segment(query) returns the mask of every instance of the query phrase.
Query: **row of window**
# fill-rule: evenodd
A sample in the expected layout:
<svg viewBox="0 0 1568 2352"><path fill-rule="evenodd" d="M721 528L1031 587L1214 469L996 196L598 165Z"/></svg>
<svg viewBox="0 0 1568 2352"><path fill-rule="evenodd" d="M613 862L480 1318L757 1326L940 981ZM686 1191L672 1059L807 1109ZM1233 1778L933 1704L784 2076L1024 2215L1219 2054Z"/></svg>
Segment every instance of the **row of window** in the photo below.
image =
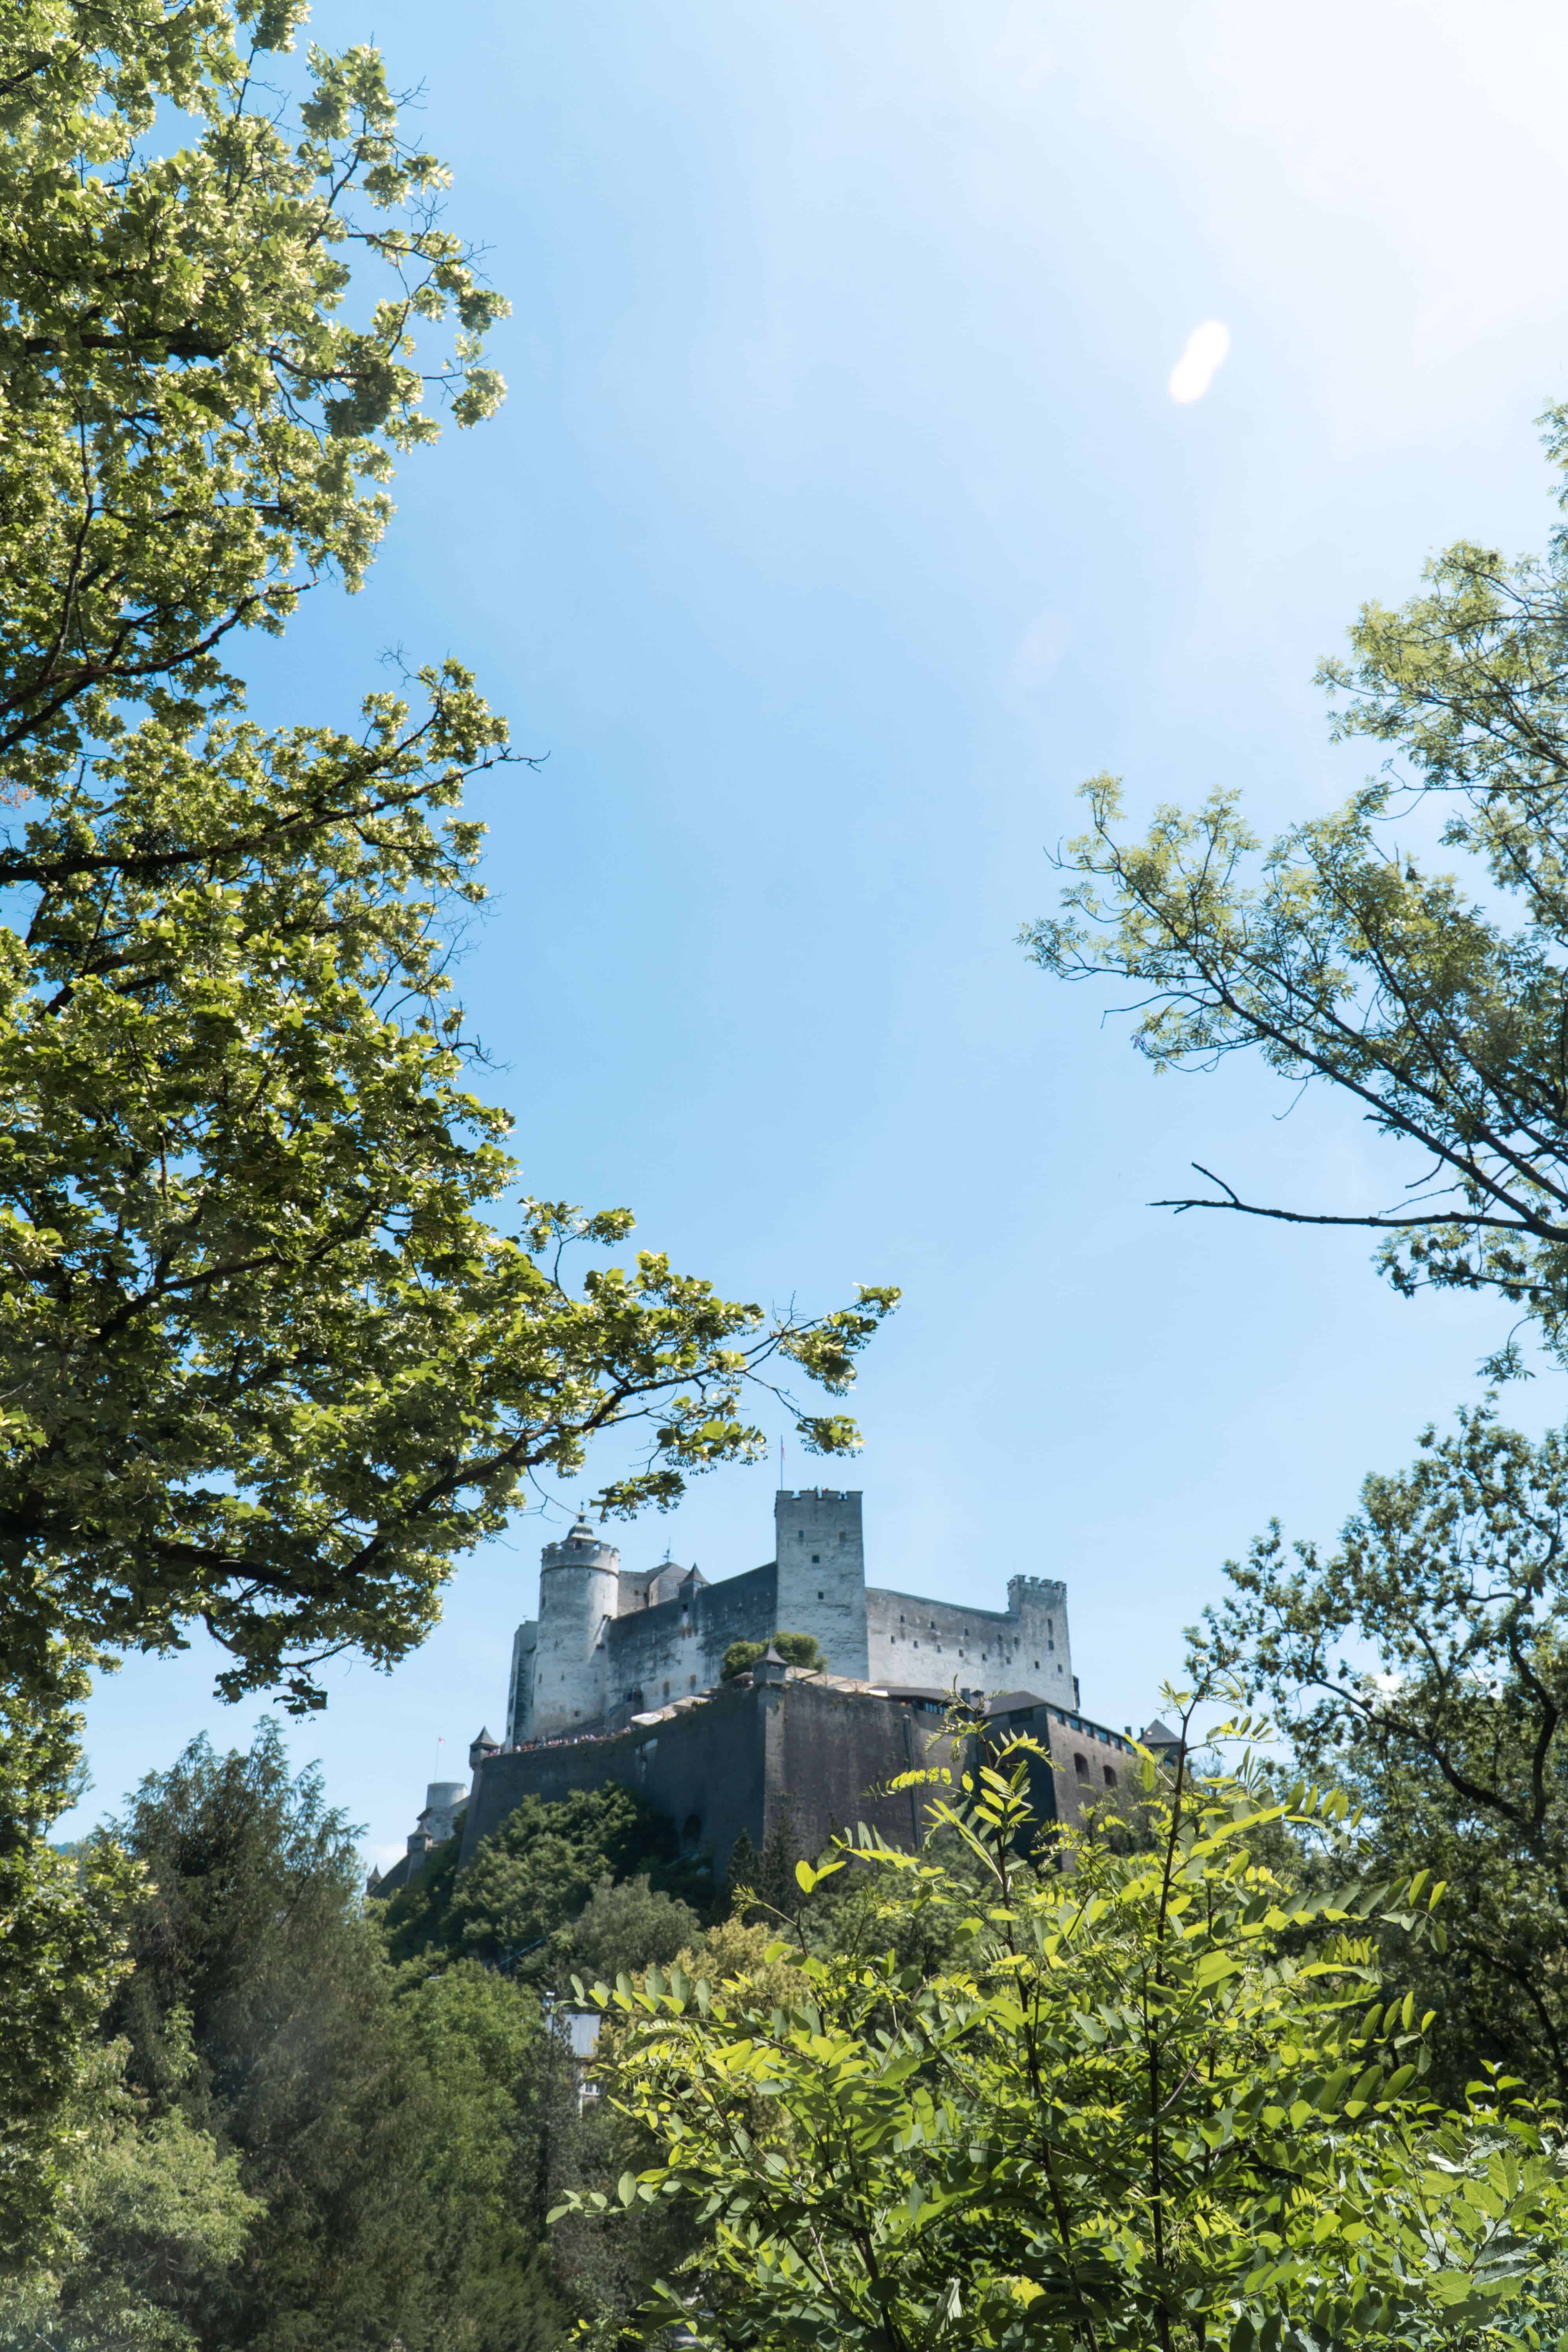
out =
<svg viewBox="0 0 1568 2352"><path fill-rule="evenodd" d="M1057 1721L1065 1727L1122 1752L1131 1752L1128 1742L1103 1727L1061 1709L1053 1707L1049 1710L1055 1717Z"/></svg>
<svg viewBox="0 0 1568 2352"><path fill-rule="evenodd" d="M934 1654L940 1656L944 1654L943 1645L939 1643L931 1646ZM990 1663L989 1653L983 1651L979 1654L978 1662L984 1664ZM967 1653L962 1648L955 1654L961 1661L967 1662ZM1032 1671L1041 1671L1041 1661L1037 1658L1032 1661ZM919 1637L910 1640L910 1646L917 1648L921 1646ZM900 1637L892 1634L889 1638L891 1645L897 1645ZM1000 1649L996 1662L999 1665L1005 1662ZM1053 1642L1047 1644L1048 1654L1054 1654L1055 1646Z"/></svg>

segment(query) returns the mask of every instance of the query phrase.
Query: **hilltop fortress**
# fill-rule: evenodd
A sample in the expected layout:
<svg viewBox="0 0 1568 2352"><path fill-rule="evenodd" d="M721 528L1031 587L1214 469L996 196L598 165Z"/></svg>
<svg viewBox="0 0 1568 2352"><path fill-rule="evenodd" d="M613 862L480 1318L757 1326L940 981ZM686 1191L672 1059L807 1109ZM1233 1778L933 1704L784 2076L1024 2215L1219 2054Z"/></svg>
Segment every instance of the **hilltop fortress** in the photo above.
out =
<svg viewBox="0 0 1568 2352"><path fill-rule="evenodd" d="M1008 1578L1008 1608L995 1612L867 1585L860 1492L815 1488L775 1495L773 1559L718 1581L668 1559L646 1570L623 1570L617 1549L584 1518L542 1552L539 1616L519 1626L512 1647L504 1742L481 1731L468 1750L473 1784L434 1784L405 1855L371 1890L387 1895L419 1868L430 1849L459 1832L461 1864L525 1797L553 1799L617 1781L639 1790L674 1826L683 1853L707 1860L721 1881L742 1832L758 1851L781 1828L799 1853L816 1853L840 1829L862 1820L901 1846L920 1842L922 1800L888 1784L952 1749L947 1711L956 1697L977 1727L1030 1732L1049 1758L1033 1776L1037 1811L1070 1821L1117 1786L1129 1759L1129 1739L1082 1716L1072 1663L1065 1583L1022 1573ZM770 1647L782 1631L815 1636L826 1670L791 1669ZM742 1640L771 1645L751 1673L724 1684L721 1671L729 1646Z"/></svg>
<svg viewBox="0 0 1568 2352"><path fill-rule="evenodd" d="M622 1570L617 1549L583 1520L542 1553L540 1615L519 1627L513 1648L507 1736L510 1744L576 1736L626 1723L635 1713L716 1685L727 1648L739 1639L766 1642L780 1629L815 1636L832 1675L859 1682L990 1691L1018 1684L1068 1708L1076 1706L1064 1583L1024 1575L1010 1577L1005 1614L866 1586L861 1492L817 1489L776 1494L774 1559L719 1583L668 1560L645 1571Z"/></svg>

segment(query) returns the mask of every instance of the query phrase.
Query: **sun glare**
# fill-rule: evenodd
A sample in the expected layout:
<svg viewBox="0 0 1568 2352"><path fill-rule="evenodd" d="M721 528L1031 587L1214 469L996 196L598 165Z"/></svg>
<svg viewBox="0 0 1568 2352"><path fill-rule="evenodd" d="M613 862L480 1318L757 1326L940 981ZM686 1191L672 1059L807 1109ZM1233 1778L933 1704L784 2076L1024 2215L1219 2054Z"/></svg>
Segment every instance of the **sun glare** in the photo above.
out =
<svg viewBox="0 0 1568 2352"><path fill-rule="evenodd" d="M1231 340L1226 325L1213 319L1201 323L1191 333L1181 356L1171 373L1168 387L1171 398L1180 404L1189 404L1205 395L1228 352Z"/></svg>

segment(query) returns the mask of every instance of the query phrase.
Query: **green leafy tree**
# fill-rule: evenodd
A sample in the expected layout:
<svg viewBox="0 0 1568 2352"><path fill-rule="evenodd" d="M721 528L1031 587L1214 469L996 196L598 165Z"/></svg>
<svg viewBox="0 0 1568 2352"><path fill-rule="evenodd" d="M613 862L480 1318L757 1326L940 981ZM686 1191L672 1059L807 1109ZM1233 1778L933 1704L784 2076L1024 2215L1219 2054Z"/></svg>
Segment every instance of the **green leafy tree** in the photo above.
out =
<svg viewBox="0 0 1568 2352"><path fill-rule="evenodd" d="M771 1638L772 1645L788 1665L808 1672L826 1672L826 1661L815 1636L784 1631L776 1633ZM728 1645L721 1664L721 1681L731 1681L750 1671L764 1654L770 1643L742 1639Z"/></svg>
<svg viewBox="0 0 1568 2352"><path fill-rule="evenodd" d="M739 1408L743 1383L776 1354L840 1390L889 1297L806 1324L773 1321L649 1255L566 1286L563 1246L624 1239L631 1218L529 1202L510 1236L487 1220L515 1178L500 1140L508 1122L464 1089L458 1013L446 1010L434 893L465 892L479 828L442 819L499 734L460 672L427 676L424 717L379 698L362 739L300 730L285 740L216 721L200 742L181 741L153 722L79 774L26 828L32 940L0 934L0 1088L8 1111L0 1163L0 1244L8 1270L0 1328L9 1400L0 1474L0 1541L38 1602L38 1641L57 1626L91 1643L169 1648L199 1622L231 1653L226 1696L282 1681L299 1706L320 1703L310 1665L347 1645L390 1664L427 1633L456 1556L501 1524L527 1471L575 1472L593 1435L642 1423L651 1430L648 1465L605 1491L606 1508L671 1499L687 1474L763 1449ZM828 1414L806 1433L830 1450L855 1442L850 1423Z"/></svg>
<svg viewBox="0 0 1568 2352"><path fill-rule="evenodd" d="M597 1790L577 1791L560 1801L526 1797L479 1846L467 1869L455 1881L447 1918L448 1948L533 1978L548 1974L550 1940L579 1920L603 1884L622 1882L644 1869L661 1893L691 1888L698 1873L679 1860L671 1825L635 1790L613 1783Z"/></svg>
<svg viewBox="0 0 1568 2352"><path fill-rule="evenodd" d="M542 2325L564 2327L528 2192L527 2079L543 2028L535 1997L474 1962L394 1969L376 1923L363 1916L355 1838L310 1772L291 1779L277 1729L267 1726L247 1755L216 1756L198 1740L168 1773L146 1780L119 1825L120 1843L143 1864L147 1889L132 1920L133 1968L108 2022L128 2045L127 2081L156 2133L171 2116L237 2158L239 2188L258 2204L237 2269L170 2306L205 2352L354 2352L400 2337L407 2352L435 2352L452 2343L498 2352L552 2342ZM93 2293L112 2294L118 2272L111 2244L89 2279Z"/></svg>
<svg viewBox="0 0 1568 2352"><path fill-rule="evenodd" d="M739 1919L752 1923L765 1917L779 1919L793 1916L799 1907L800 1891L795 1872L803 1848L794 1805L786 1799L777 1806L759 1851L743 1827L733 1845L728 1862L728 1891L731 1906Z"/></svg>
<svg viewBox="0 0 1568 2352"><path fill-rule="evenodd" d="M433 1975L417 1963L399 1975L395 2025L418 2063L414 2096L395 2124L419 2142L422 2278L404 2335L410 2346L423 2336L432 2352L471 2344L477 2352L555 2352L566 2337L574 2306L556 2273L535 2179L539 2153L531 2137L537 2117L533 2094L542 2070L554 2067L557 2042L532 1996L488 1968L461 1958Z"/></svg>
<svg viewBox="0 0 1568 2352"><path fill-rule="evenodd" d="M226 658L247 627L275 632L330 577L356 586L385 520L392 456L435 437L434 399L470 425L500 398L480 342L503 306L437 215L444 167L403 140L379 57L363 47L288 68L297 0L19 0L0 27L0 1699L23 1727L16 1805L0 1791L0 1842L25 1929L12 1944L13 2190L39 2229L51 2188L48 2117L69 2087L61 2035L103 1992L97 1894L50 1894L26 1721L48 1741L69 1715L60 1683L106 1648L176 1646L199 1623L230 1652L226 1693L282 1683L296 1706L319 1704L314 1662L349 1645L389 1664L427 1632L455 1558L499 1522L529 1469L574 1470L595 1433L641 1417L650 1451L608 1500L668 1499L687 1472L760 1449L738 1403L748 1373L777 1353L840 1391L886 1297L808 1326L724 1300L652 1255L567 1286L561 1245L620 1242L631 1220L533 1202L492 1222L515 1183L499 1115L467 1090L461 1020L446 992L447 913L476 898L479 826L459 809L468 778L506 757L506 732L458 665L425 670L409 696L373 696L359 730L256 728ZM824 1445L852 1440L833 1413L807 1418Z"/></svg>
<svg viewBox="0 0 1568 2352"><path fill-rule="evenodd" d="M1451 1433L1426 1432L1418 1462L1404 1475L1372 1477L1332 1552L1299 1541L1289 1554L1278 1527L1228 1570L1230 1598L1208 1617L1197 1651L1205 1671L1226 1668L1270 1697L1302 1770L1345 1785L1365 1809L1359 1839L1363 1866L1378 1876L1427 1867L1448 1883L1446 1950L1400 1952L1398 1963L1438 2012L1432 2049L1443 2082L1456 2096L1485 2060L1560 2098L1568 2095L1568 1986L1562 1969L1568 1911L1568 1446L1556 1432L1537 1444L1500 1424L1492 1403L1462 1413Z"/></svg>
<svg viewBox="0 0 1568 2352"><path fill-rule="evenodd" d="M479 1845L459 1877L460 1838L453 1836L428 1859L421 1871L377 1906L394 1958L402 1961L427 1953L475 1957L540 1981L566 1979L549 1955L564 1951L579 1920L597 1902L596 1918L631 1917L641 1899L626 1885L639 1874L647 1897L658 1906L672 1900L683 1923L696 1918L684 1897L708 1905L714 1892L706 1864L679 1855L672 1825L635 1790L613 1783L601 1790L574 1792L561 1800L525 1798ZM671 1952L693 1927L684 1924Z"/></svg>
<svg viewBox="0 0 1568 2352"><path fill-rule="evenodd" d="M1250 1772L1194 1783L1181 1769L1163 1804L1153 1759L1146 1759L1146 1796L1164 1815L1157 1852L1130 1855L1071 1839L1071 1869L1038 1868L1016 1853L1027 1810L1027 1743L1016 1743L943 1817L989 1881L961 1962L930 1978L885 1960L804 1955L808 1997L787 2006L763 2001L746 1976L715 1985L659 1972L597 1997L623 2021L616 2095L662 2145L662 2158L620 2182L626 2208L671 2200L706 2223L706 2241L647 2309L651 2322L681 2320L698 2343L758 2347L826 2341L890 2352L988 2347L1172 2352L1177 2347L1512 2342L1564 2215L1563 2178L1538 2120L1500 2095L1461 2121L1420 2101L1421 2027L1409 1995L1386 2000L1361 1920L1396 1908L1412 1927L1431 1902L1421 1884L1342 1899L1297 1896L1248 1857L1247 1837L1279 1818L1306 1830L1344 1804L1300 1787L1273 1803ZM850 1865L879 1874L894 1915L941 1884L939 1862L843 1843L802 1887ZM1309 1914L1342 1930L1331 1950L1292 1957L1288 1941ZM773 2123L748 2128L761 2092Z"/></svg>
<svg viewBox="0 0 1568 2352"><path fill-rule="evenodd" d="M395 1961L405 1961L430 1953L457 1957L450 1911L462 1840L457 1832L426 1855L422 1868L389 1895L374 1894L378 1916L386 1933L389 1951Z"/></svg>
<svg viewBox="0 0 1568 2352"><path fill-rule="evenodd" d="M1461 542L1429 564L1425 592L1395 610L1366 604L1351 634L1351 658L1323 664L1320 679L1338 696L1333 733L1384 747L1384 767L1333 814L1297 824L1265 849L1246 824L1236 791L1219 787L1198 812L1162 806L1142 843L1126 837L1118 782L1103 775L1085 785L1092 829L1067 851L1065 909L1024 935L1043 967L1070 980L1109 975L1138 984L1137 1046L1159 1067L1208 1066L1227 1054L1252 1049L1291 1084L1325 1083L1359 1106L1374 1131L1413 1148L1408 1203L1373 1215L1317 1202L1259 1204L1220 1178L1209 1194L1164 1203L1379 1231L1382 1263L1396 1286L1490 1289L1527 1310L1560 1355L1568 1348L1568 1133L1561 1046L1568 998L1568 678L1561 656L1568 604L1568 542L1559 530L1545 559L1511 564L1486 547ZM1568 463L1568 408L1553 407L1542 422L1553 463ZM1431 836L1459 862L1456 873L1434 869Z"/></svg>
<svg viewBox="0 0 1568 2352"><path fill-rule="evenodd" d="M0 215L10 227L0 263L5 465L0 477L0 751L11 792L51 798L86 754L126 738L140 709L178 733L237 690L220 653L237 626L278 630L310 584L332 572L356 587L391 510L384 488L392 453L437 437L426 394L439 389L459 424L472 424L498 405L502 385L479 361L483 332L506 308L436 215L445 168L405 142L376 51L311 52L301 100L289 110L266 80L305 16L302 1L20 0L0 32ZM416 363L415 332L449 336L447 351ZM353 324L346 301L352 283L366 296ZM25 880L27 860L14 855L6 881Z"/></svg>
<svg viewBox="0 0 1568 2352"><path fill-rule="evenodd" d="M147 2102L129 2095L122 2083L125 2046L93 2044L74 2106L80 2141L68 2197L69 2236L47 2262L37 2260L11 2286L0 2321L0 2352L102 2352L110 2345L133 2352L198 2352L201 2317L214 2317L262 2206L239 2186L237 2155L222 2153L212 2134L194 2127L178 2109L147 2119ZM195 2055L178 2018L171 2021L168 2057L171 2075L183 2080L195 2069Z"/></svg>
<svg viewBox="0 0 1568 2352"><path fill-rule="evenodd" d="M504 304L439 217L445 167L404 139L379 55L364 46L289 63L302 0L16 0L0 27L0 1703L22 1727L16 1801L0 1788L0 1859L22 1927L9 1947L13 2073L0 2246L43 2230L58 2183L50 2119L70 2090L68 2032L102 1999L107 1845L68 1884L43 1853L31 1728L47 1745L69 1716L69 1675L121 1648L177 1648L202 1626L228 1652L224 1695L280 1685L295 1708L320 1706L319 1661L348 1648L388 1666L425 1636L457 1558L501 1523L530 1472L574 1475L593 1437L617 1426L647 1443L605 1507L670 1501L690 1473L764 1451L742 1396L770 1363L843 1394L890 1291L813 1320L724 1299L654 1253L575 1276L571 1245L619 1245L632 1219L518 1198L503 1116L470 1092L464 1024L448 989L452 919L482 895L469 782L510 759L506 730L455 661L365 700L358 727L257 727L231 662L247 629L276 633L329 581L357 586L386 520L393 457L493 412L502 390L481 349ZM799 1408L804 1443L834 1452L856 1442L842 1412Z"/></svg>
<svg viewBox="0 0 1568 2352"><path fill-rule="evenodd" d="M448 994L449 912L478 898L479 823L460 811L468 781L507 757L505 730L456 663L366 701L361 730L257 728L222 657L246 627L277 629L327 577L356 584L389 511L384 485L393 455L435 437L431 394L468 425L500 397L479 342L503 306L437 216L444 167L405 143L376 53L311 51L303 76L285 67L298 1L23 0L0 28L0 214L9 224L0 271L0 784L16 809L0 836L0 1540L7 1579L36 1605L5 1656L14 1675L42 1676L48 1637L166 1648L200 1622L232 1653L226 1694L282 1682L299 1706L319 1703L312 1662L348 1645L388 1664L427 1632L454 1559L500 1522L529 1470L575 1473L592 1436L629 1422L647 1429L645 1465L605 1491L612 1508L672 1498L689 1472L763 1450L739 1403L747 1377L775 1356L838 1394L890 1294L809 1323L724 1299L652 1254L568 1285L562 1245L624 1241L630 1217L525 1202L501 1142L509 1121L468 1090L461 1016ZM837 1451L854 1431L834 1412L804 1414L805 1442Z"/></svg>
<svg viewBox="0 0 1568 2352"><path fill-rule="evenodd" d="M649 1874L643 1873L620 1881L600 1880L576 1917L555 1932L546 1947L547 1977L562 1992L570 1990L574 1977L613 1981L621 1974L632 1975L671 1961L702 1932L703 1922L691 1906L651 1885Z"/></svg>
<svg viewBox="0 0 1568 2352"><path fill-rule="evenodd" d="M64 1852L49 1844L48 1829L80 1792L78 1702L87 1694L88 1673L68 1645L56 1642L45 1651L47 1684L24 1700L0 1680L0 2278L50 2262L66 2222L58 2202L72 2174L93 2072L92 2032L123 1968L120 1916L137 1883L125 1854L107 1841Z"/></svg>

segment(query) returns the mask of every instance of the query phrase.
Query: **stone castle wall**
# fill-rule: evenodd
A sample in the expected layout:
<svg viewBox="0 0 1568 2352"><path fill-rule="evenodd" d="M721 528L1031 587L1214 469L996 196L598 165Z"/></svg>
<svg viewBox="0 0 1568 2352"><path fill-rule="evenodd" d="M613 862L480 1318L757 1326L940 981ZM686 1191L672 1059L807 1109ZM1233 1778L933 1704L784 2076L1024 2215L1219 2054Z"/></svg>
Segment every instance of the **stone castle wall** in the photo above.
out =
<svg viewBox="0 0 1568 2352"><path fill-rule="evenodd" d="M865 1594L870 1680L889 1685L1028 1690L1061 1707L1076 1706L1065 1583L1021 1576L1009 1580L1007 1612L991 1612L869 1587Z"/></svg>
<svg viewBox="0 0 1568 2352"><path fill-rule="evenodd" d="M542 1554L540 1614L535 1632L528 1712L531 1737L547 1736L596 1717L605 1706L603 1632L619 1610L619 1550L580 1520L564 1538L545 1547Z"/></svg>
<svg viewBox="0 0 1568 2352"><path fill-rule="evenodd" d="M719 1683L725 1651L738 1640L766 1640L778 1624L774 1570L771 1564L712 1584L688 1583L679 1598L620 1616L605 1629L605 1687L608 1706L627 1705L654 1708L678 1697L710 1689Z"/></svg>
<svg viewBox="0 0 1568 2352"><path fill-rule="evenodd" d="M784 1827L796 1853L814 1857L839 1832L862 1822L907 1852L919 1847L927 1804L948 1790L889 1789L890 1781L927 1764L976 1761L974 1737L952 1740L940 1703L904 1700L793 1672L781 1685L731 1685L616 1732L481 1755L464 1817L460 1867L525 1796L553 1800L617 1782L637 1790L671 1822L684 1853L710 1861L717 1882L724 1881L735 1840L744 1832L759 1853L770 1833ZM1045 1751L1029 1768L1030 1797L1038 1819L1079 1824L1090 1806L1137 1801L1137 1761L1126 1738L1068 1709L1029 1698L992 1715L984 1730L988 1746L1024 1732Z"/></svg>
<svg viewBox="0 0 1568 2352"><path fill-rule="evenodd" d="M1089 1808L1126 1802L1134 1766L1127 1738L1081 1716L1072 1665L1065 1583L1021 1574L1008 1580L1006 1610L990 1611L867 1586L859 1493L784 1490L775 1495L775 1560L713 1583L669 1560L646 1570L621 1570L617 1549L583 1520L542 1554L540 1620L520 1626L513 1648L506 1748L497 1749L484 1734L469 1751L475 1783L464 1816L462 1862L526 1795L552 1799L617 1781L640 1791L672 1824L683 1852L707 1860L721 1880L742 1830L759 1850L782 1827L796 1853L816 1853L837 1832L862 1820L897 1846L918 1844L931 1791L889 1785L926 1762L969 1760L1016 1731L1038 1744L1029 1769L1031 1801L1039 1818L1077 1824ZM816 1636L828 1671L721 1685L722 1660L731 1643L788 1630ZM426 1817L384 1889L416 1868L431 1843ZM945 1698L957 1692L973 1728L954 1734Z"/></svg>
<svg viewBox="0 0 1568 2352"><path fill-rule="evenodd" d="M785 1817L796 1853L817 1853L837 1832L863 1820L894 1843L910 1846L919 1825L910 1792L881 1793L887 1781L924 1762L930 1737L906 1706L793 1675L780 1686L728 1685L655 1723L633 1725L619 1732L489 1754L479 1762L464 1819L460 1867L526 1795L552 1800L616 1782L637 1790L674 1825L683 1852L707 1857L722 1881L735 1840L744 1830L757 1851Z"/></svg>
<svg viewBox="0 0 1568 2352"><path fill-rule="evenodd" d="M983 1610L866 1586L861 1495L854 1490L782 1490L774 1496L775 1560L715 1584L671 1562L647 1571L622 1570L617 1549L583 1521L542 1554L540 1618L519 1628L513 1648L507 1733L509 1746L616 1727L633 1714L714 1688L726 1652L738 1640L763 1641L785 1629L816 1637L832 1675L889 1685L993 1692L1026 1688L1062 1708L1077 1707L1064 1584L1026 1575L1011 1578L1005 1612Z"/></svg>

